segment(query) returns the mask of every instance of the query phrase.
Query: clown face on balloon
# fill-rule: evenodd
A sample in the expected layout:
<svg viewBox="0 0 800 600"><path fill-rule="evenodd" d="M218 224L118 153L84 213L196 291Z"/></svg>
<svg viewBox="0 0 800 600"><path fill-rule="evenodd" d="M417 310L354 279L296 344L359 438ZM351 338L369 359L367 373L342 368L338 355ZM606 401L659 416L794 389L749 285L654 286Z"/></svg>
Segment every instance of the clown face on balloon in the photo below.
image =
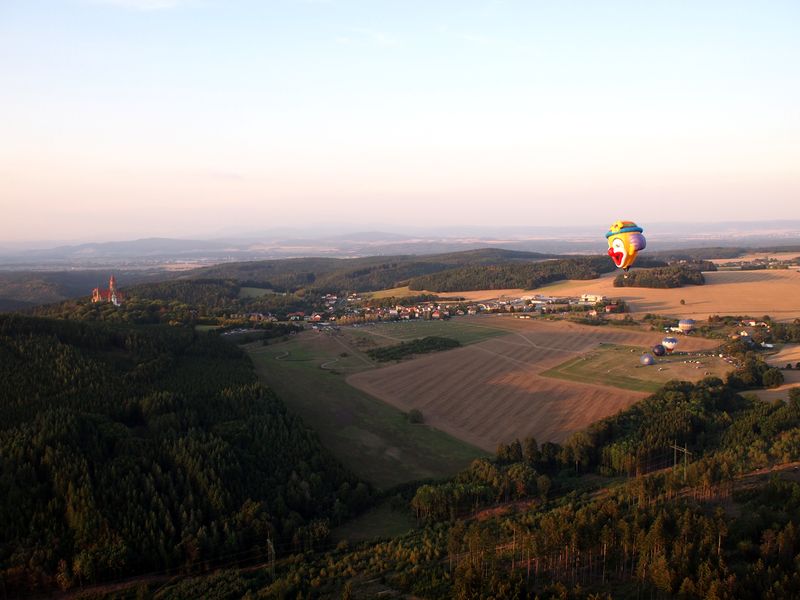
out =
<svg viewBox="0 0 800 600"><path fill-rule="evenodd" d="M636 259L638 252L646 247L646 240L642 234L643 229L631 221L624 221L620 220L613 223L610 229L606 234L609 247L608 253L617 267L622 269L627 272Z"/></svg>

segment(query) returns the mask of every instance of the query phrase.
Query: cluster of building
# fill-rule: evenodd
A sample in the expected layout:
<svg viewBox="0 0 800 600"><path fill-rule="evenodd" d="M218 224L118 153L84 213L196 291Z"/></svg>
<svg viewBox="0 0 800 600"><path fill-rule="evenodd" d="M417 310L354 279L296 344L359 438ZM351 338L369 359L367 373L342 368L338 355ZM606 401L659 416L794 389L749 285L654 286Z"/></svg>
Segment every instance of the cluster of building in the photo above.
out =
<svg viewBox="0 0 800 600"><path fill-rule="evenodd" d="M405 304L399 303L389 306L374 306L364 305L361 298L354 295L349 296L342 304L335 296L326 297L330 303L324 311L309 313L292 313L287 316L291 320L301 320L315 323L335 321L340 324L376 321L403 320L439 320L456 316L501 313L515 313L522 318L529 317L533 313L560 313L585 309L588 315L598 317L598 312L611 313L620 311L622 306L615 302L611 302L604 296L586 294L579 297L562 297L538 295L504 298L482 302L448 301L431 301Z"/></svg>

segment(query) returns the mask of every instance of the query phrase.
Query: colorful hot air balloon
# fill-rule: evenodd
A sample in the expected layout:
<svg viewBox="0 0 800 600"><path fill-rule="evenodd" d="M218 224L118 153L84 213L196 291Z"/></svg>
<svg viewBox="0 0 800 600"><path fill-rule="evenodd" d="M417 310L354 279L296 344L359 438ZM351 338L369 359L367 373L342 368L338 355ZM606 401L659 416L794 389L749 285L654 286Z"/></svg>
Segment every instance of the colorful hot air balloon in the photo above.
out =
<svg viewBox="0 0 800 600"><path fill-rule="evenodd" d="M667 353L671 353L675 348L678 344L678 339L673 337L665 337L662 341L661 345L663 345L667 352Z"/></svg>
<svg viewBox="0 0 800 600"><path fill-rule="evenodd" d="M640 356L640 363L644 366L650 366L655 364L655 359L652 354L646 353Z"/></svg>
<svg viewBox="0 0 800 600"><path fill-rule="evenodd" d="M693 330L695 326L695 321L691 319L683 319L679 321L678 326L683 334L687 334Z"/></svg>
<svg viewBox="0 0 800 600"><path fill-rule="evenodd" d="M666 353L666 349L663 345L659 344L657 344L652 348L652 352L655 356L659 356L660 357L665 355Z"/></svg>
<svg viewBox="0 0 800 600"><path fill-rule="evenodd" d="M636 259L637 253L646 247L646 240L642 234L643 229L631 221L616 221L610 228L606 235L607 240L609 247L608 253L617 267L622 269L627 272Z"/></svg>

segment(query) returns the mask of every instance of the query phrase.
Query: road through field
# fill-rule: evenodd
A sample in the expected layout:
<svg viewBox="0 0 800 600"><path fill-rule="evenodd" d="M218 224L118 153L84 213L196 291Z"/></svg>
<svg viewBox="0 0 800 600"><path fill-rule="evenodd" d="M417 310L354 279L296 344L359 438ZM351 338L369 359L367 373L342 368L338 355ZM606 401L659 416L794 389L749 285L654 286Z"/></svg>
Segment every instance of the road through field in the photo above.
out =
<svg viewBox="0 0 800 600"><path fill-rule="evenodd" d="M619 389L610 380L607 386L560 380L541 376L542 372L558 365L571 357L585 353L604 342L646 348L660 341L662 334L634 329L585 326L573 323L515 319L507 317L477 317L468 321L472 325L503 329L510 333L461 348L350 375L347 383L403 410L420 409L428 424L486 450L494 450L498 443L531 436L540 441L562 441L572 433L603 417L613 414L644 397L645 393ZM715 346L713 341L692 337L681 340L684 351L706 350Z"/></svg>

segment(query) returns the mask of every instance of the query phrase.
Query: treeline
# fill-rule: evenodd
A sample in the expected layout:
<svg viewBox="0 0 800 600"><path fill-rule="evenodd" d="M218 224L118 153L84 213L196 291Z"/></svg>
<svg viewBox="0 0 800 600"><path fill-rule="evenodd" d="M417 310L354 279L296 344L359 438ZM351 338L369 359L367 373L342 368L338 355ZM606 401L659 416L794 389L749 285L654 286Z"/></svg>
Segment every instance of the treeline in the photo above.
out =
<svg viewBox="0 0 800 600"><path fill-rule="evenodd" d="M703 285L706 281L700 269L693 266L683 265L676 265L661 268L641 269L635 269L628 272L619 274L614 280L614 287L676 288L685 285Z"/></svg>
<svg viewBox="0 0 800 600"><path fill-rule="evenodd" d="M403 342L397 345L385 347L381 347L367 350L367 354L373 359L382 362L394 360L401 360L411 355L428 353L447 350L460 347L461 343L457 340L449 338L437 336L428 336L423 338L417 339L407 342Z"/></svg>
<svg viewBox="0 0 800 600"><path fill-rule="evenodd" d="M596 279L600 274L612 271L614 267L613 262L606 257L587 258L551 260L533 263L528 262L500 265L478 266L466 266L412 279L409 286L412 290L427 290L437 292L517 288L532 289L551 282L566 279Z"/></svg>
<svg viewBox="0 0 800 600"><path fill-rule="evenodd" d="M238 349L213 335L200 335L188 329L162 327L136 328L0 315L0 534L0 584L11 597L153 571L190 569L229 556L261 551L269 541L280 551L309 549L325 543L330 528L369 503L371 490L344 469L320 444L317 436L290 413L273 393L259 385L248 360Z"/></svg>

